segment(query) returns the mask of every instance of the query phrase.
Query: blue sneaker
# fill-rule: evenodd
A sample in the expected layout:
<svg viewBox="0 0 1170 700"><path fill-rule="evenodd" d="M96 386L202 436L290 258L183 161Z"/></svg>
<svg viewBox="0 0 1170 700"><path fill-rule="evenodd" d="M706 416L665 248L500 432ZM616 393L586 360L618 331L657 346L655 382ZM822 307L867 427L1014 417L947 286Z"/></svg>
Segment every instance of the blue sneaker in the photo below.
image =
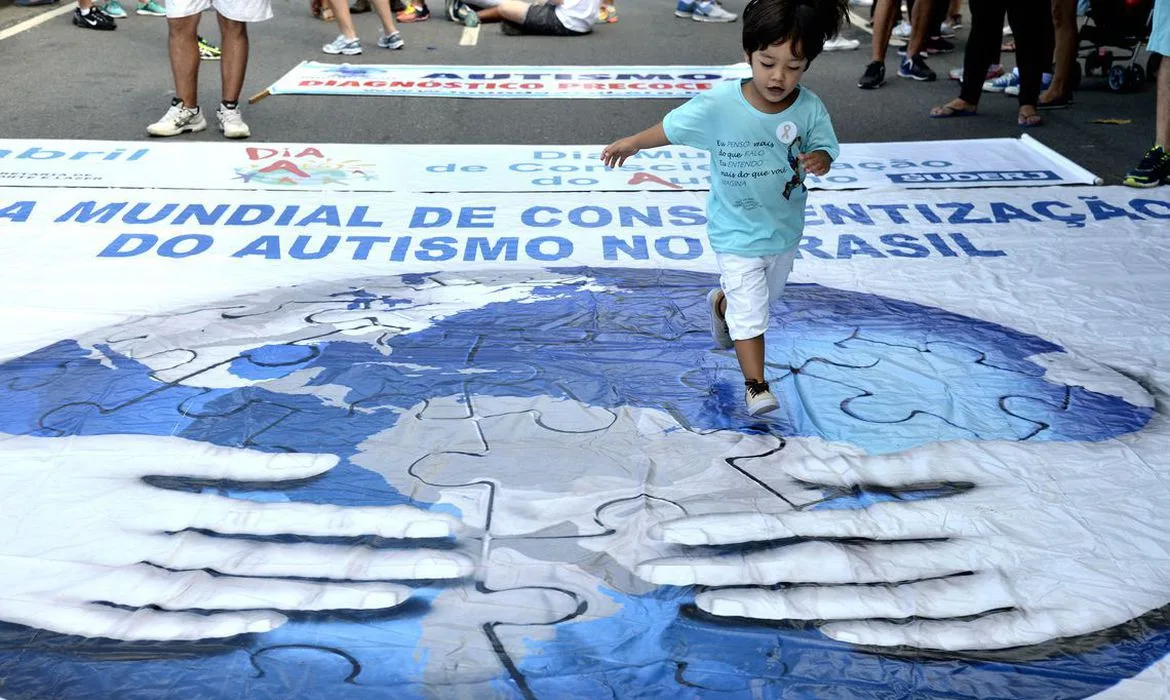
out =
<svg viewBox="0 0 1170 700"><path fill-rule="evenodd" d="M1020 91L1019 82L1017 78L1016 82L1006 87L1003 94L1010 96L1018 96ZM1044 73L1042 76L1041 90L1047 90L1051 83L1052 77L1052 73Z"/></svg>
<svg viewBox="0 0 1170 700"><path fill-rule="evenodd" d="M674 15L679 18L691 19L697 2L685 0L678 0Z"/></svg>
<svg viewBox="0 0 1170 700"><path fill-rule="evenodd" d="M729 12L716 3L714 0L703 0L695 5L692 14L693 21L712 23L727 23L734 22L737 18L737 14Z"/></svg>
<svg viewBox="0 0 1170 700"><path fill-rule="evenodd" d="M1014 85L1017 89L1019 85L1019 77L1018 68L1014 68L1011 72L1001 76L992 80L985 81L982 88L983 92L1001 93Z"/></svg>

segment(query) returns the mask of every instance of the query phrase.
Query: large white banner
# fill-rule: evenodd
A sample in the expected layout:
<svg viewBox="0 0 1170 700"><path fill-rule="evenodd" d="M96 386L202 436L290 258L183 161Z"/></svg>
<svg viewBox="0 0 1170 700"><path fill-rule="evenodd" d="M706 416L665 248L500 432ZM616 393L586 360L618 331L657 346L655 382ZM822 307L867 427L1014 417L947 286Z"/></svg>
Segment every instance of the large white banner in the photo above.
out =
<svg viewBox="0 0 1170 700"><path fill-rule="evenodd" d="M401 145L139 142L62 140L0 139L0 186L45 187L243 190L411 192L524 192L708 190L709 160L707 153L684 147L670 147L640 152L619 169L606 169L598 159L602 146L456 145ZM806 183L811 189L831 190L896 188L1025 187L1097 183L1097 177L1027 135L1021 138L889 143L842 144L841 156L826 177L807 176Z"/></svg>
<svg viewBox="0 0 1170 700"><path fill-rule="evenodd" d="M487 66L337 64L304 61L267 89L270 94L361 95L428 97L597 99L630 98L688 98L710 89L720 82L750 77L750 70L746 63L724 66Z"/></svg>
<svg viewBox="0 0 1170 700"><path fill-rule="evenodd" d="M0 591L0 688L8 700L34 700L52 686L55 700L205 700L454 696L510 698L842 696L864 700L890 695L963 698L1163 700L1165 671L1153 668L1170 650L1170 370L1170 248L1158 245L1170 220L1170 190L1090 187L813 193L798 261L767 333L768 372L783 408L763 419L745 415L736 356L713 347L705 292L717 283L701 192L482 193L234 192L0 187Z"/></svg>

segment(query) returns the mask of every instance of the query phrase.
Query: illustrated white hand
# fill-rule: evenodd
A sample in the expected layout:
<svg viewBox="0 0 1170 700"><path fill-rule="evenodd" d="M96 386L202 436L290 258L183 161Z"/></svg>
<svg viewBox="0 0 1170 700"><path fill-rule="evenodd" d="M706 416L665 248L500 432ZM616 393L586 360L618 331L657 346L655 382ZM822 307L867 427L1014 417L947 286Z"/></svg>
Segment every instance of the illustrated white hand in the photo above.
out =
<svg viewBox="0 0 1170 700"><path fill-rule="evenodd" d="M954 441L882 456L786 460L782 452L774 461L777 470L807 482L849 490L864 485L900 491L943 483L971 487L955 496L914 501L883 502L858 510L799 510L781 514L735 513L684 518L664 525L660 534L668 542L689 547L684 556L647 561L637 569L640 577L662 585L750 586L746 588L716 588L698 593L697 606L713 615L772 620L822 620L821 632L839 641L883 647L900 646L952 651L1009 648L1098 631L1131 620L1170 601L1170 424L1158 413L1141 432L1103 443ZM783 540L801 538L763 551L719 556L694 547Z"/></svg>
<svg viewBox="0 0 1170 700"><path fill-rule="evenodd" d="M410 596L410 588L385 581L457 578L472 572L472 560L456 552L411 548L382 550L345 544L285 543L243 538L284 535L330 537L443 538L462 528L456 518L407 506L351 507L287 502L265 503L159 488L143 480L152 476L267 483L275 485L320 475L336 465L336 456L301 454L273 454L221 447L172 437L113 435L61 438L0 438L0 620L67 634L128 640L191 640L270 631L287 619L277 611L374 610L394 607Z"/></svg>

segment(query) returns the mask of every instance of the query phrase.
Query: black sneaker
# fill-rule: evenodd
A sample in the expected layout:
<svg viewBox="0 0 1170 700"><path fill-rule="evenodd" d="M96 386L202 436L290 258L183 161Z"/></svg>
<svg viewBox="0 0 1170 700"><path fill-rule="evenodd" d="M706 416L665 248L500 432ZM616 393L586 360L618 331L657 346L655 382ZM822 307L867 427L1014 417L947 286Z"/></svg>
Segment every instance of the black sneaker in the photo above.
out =
<svg viewBox="0 0 1170 700"><path fill-rule="evenodd" d="M930 55L934 55L954 52L955 46L953 43L941 37L930 37L924 43L923 50Z"/></svg>
<svg viewBox="0 0 1170 700"><path fill-rule="evenodd" d="M1124 185L1143 188L1155 187L1161 184L1170 184L1170 153L1161 146L1155 146L1146 152L1138 166L1130 170L1122 181Z"/></svg>
<svg viewBox="0 0 1170 700"><path fill-rule="evenodd" d="M91 6L89 14L83 14L80 8L75 8L72 19L74 25L83 28L108 31L116 29L116 24L113 18L103 12L97 6Z"/></svg>
<svg viewBox="0 0 1170 700"><path fill-rule="evenodd" d="M919 81L934 81L937 77L934 71L930 69L921 55L916 55L903 61L899 69L898 75L903 78L907 78Z"/></svg>
<svg viewBox="0 0 1170 700"><path fill-rule="evenodd" d="M884 63L878 61L874 61L868 64L863 75L858 82L858 87L862 89L876 89L885 84L885 70Z"/></svg>

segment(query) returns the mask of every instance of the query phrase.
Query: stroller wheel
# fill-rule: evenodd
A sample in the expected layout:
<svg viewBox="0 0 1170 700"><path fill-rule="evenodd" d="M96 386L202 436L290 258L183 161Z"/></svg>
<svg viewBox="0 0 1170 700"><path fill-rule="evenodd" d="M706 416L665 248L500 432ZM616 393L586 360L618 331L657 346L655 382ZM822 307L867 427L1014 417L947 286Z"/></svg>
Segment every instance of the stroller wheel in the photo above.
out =
<svg viewBox="0 0 1170 700"><path fill-rule="evenodd" d="M1127 88L1127 76L1125 67L1118 65L1111 66L1107 74L1107 82L1110 90L1116 93L1126 92Z"/></svg>

